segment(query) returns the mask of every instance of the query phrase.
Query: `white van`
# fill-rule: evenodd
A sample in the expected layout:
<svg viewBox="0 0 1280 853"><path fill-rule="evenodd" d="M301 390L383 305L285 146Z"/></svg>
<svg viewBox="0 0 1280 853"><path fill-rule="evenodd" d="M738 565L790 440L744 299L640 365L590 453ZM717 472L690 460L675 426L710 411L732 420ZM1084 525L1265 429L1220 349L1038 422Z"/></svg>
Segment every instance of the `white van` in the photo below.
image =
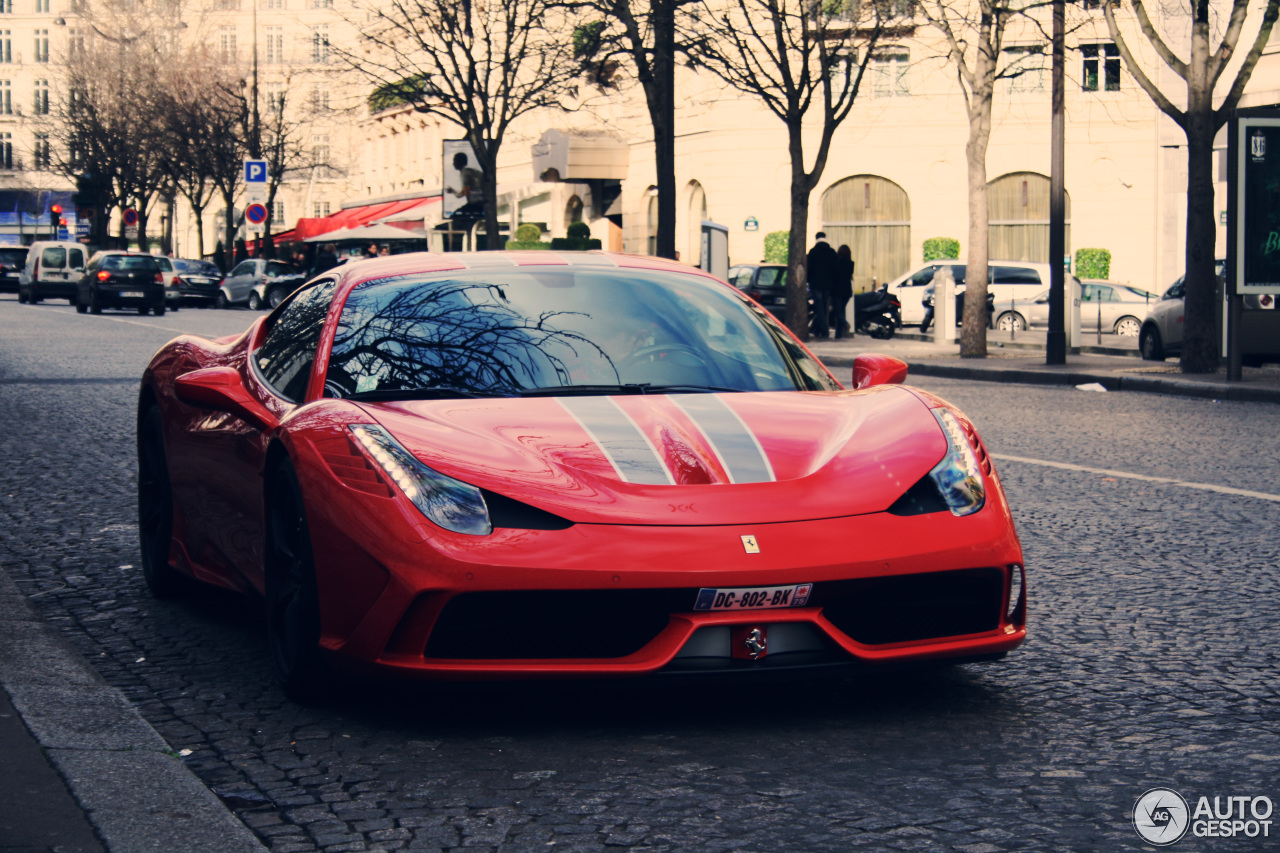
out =
<svg viewBox="0 0 1280 853"><path fill-rule="evenodd" d="M37 241L29 248L24 268L20 274L18 302L35 304L46 298L66 298L70 304L76 304L79 281L84 274L86 259L86 248L80 243L64 241Z"/></svg>
<svg viewBox="0 0 1280 853"><path fill-rule="evenodd" d="M966 264L965 260L938 260L928 262L889 282L887 286L888 291L898 296L902 306L902 321L904 326L917 325L923 320L926 310L923 300L932 293L931 285L934 273L943 266L950 266L958 293L962 292L965 280ZM1006 308L1011 299L1031 298L1049 286L1050 267L1047 263L1019 261L989 260L988 291L995 297L998 314L1002 304Z"/></svg>

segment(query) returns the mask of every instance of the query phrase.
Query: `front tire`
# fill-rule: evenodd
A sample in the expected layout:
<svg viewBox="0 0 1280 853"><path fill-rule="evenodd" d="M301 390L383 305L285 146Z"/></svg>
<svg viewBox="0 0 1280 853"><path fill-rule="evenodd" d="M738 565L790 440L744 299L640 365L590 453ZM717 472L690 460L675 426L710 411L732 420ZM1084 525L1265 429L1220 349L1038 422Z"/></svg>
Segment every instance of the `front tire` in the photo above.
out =
<svg viewBox="0 0 1280 853"><path fill-rule="evenodd" d="M230 308L230 303L225 293L219 292L216 298L216 307L220 309L226 309Z"/></svg>
<svg viewBox="0 0 1280 853"><path fill-rule="evenodd" d="M262 305L261 300L256 291L250 293L248 300L248 308L255 311L261 309Z"/></svg>
<svg viewBox="0 0 1280 853"><path fill-rule="evenodd" d="M1132 316L1125 316L1116 321L1113 332L1119 336L1130 337L1137 337L1141 329L1141 321Z"/></svg>
<svg viewBox="0 0 1280 853"><path fill-rule="evenodd" d="M1025 319L1021 315L1014 312L1004 312L996 321L995 326L998 330L1005 331L1025 331L1027 327Z"/></svg>
<svg viewBox="0 0 1280 853"><path fill-rule="evenodd" d="M173 527L173 508L172 491L164 445L163 420L158 406L152 405L139 419L138 440L138 503L140 547L144 579L152 595L157 598L170 598L183 591L184 579L170 564L169 559Z"/></svg>
<svg viewBox="0 0 1280 853"><path fill-rule="evenodd" d="M1159 330L1152 326L1142 329L1139 340L1139 347L1142 358L1149 361L1163 361L1165 357Z"/></svg>
<svg viewBox="0 0 1280 853"><path fill-rule="evenodd" d="M293 466L286 462L276 468L269 481L268 510L265 550L267 639L273 668L283 690L292 700L303 701L313 699L322 693L326 680L326 670L319 645L320 623L317 581L305 505Z"/></svg>

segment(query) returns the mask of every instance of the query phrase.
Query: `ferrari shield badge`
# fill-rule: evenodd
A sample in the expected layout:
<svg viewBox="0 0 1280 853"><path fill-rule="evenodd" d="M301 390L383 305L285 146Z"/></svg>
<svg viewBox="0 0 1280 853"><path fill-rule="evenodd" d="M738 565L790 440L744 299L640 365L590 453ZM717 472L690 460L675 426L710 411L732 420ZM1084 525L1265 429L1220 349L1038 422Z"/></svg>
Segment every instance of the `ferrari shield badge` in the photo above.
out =
<svg viewBox="0 0 1280 853"><path fill-rule="evenodd" d="M756 554L760 553L760 548L754 535L742 535L741 539L746 553L751 554Z"/></svg>

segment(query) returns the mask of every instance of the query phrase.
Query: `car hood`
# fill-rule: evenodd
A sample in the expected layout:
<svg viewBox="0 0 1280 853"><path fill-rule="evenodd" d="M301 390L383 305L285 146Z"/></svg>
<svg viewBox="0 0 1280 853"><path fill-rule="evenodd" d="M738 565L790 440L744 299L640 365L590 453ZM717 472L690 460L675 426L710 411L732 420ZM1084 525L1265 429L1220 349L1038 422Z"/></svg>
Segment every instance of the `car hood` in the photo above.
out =
<svg viewBox="0 0 1280 853"><path fill-rule="evenodd" d="M796 521L882 512L931 470L945 453L945 438L926 404L906 388L883 386L862 391L467 399L358 404L420 460L442 473L582 523L709 525Z"/></svg>

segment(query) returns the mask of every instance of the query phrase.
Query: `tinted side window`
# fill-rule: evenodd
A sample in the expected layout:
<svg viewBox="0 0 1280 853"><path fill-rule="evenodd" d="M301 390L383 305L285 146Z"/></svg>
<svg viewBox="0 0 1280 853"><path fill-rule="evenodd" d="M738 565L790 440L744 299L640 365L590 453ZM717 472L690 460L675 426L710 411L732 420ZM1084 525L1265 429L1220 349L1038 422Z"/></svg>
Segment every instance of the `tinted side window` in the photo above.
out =
<svg viewBox="0 0 1280 853"><path fill-rule="evenodd" d="M84 255L82 249L69 249L68 256L68 265L75 269L84 269Z"/></svg>
<svg viewBox="0 0 1280 853"><path fill-rule="evenodd" d="M783 284L785 277L785 270L780 268L761 268L756 282L758 287L775 287Z"/></svg>
<svg viewBox="0 0 1280 853"><path fill-rule="evenodd" d="M334 288L334 281L326 281L299 293L294 298L276 319L264 342L255 355L257 365L267 383L286 399L296 402L304 395Z"/></svg>
<svg viewBox="0 0 1280 853"><path fill-rule="evenodd" d="M43 250L40 261L42 267L49 268L56 268L60 269L66 266L66 249L59 247L48 247Z"/></svg>
<svg viewBox="0 0 1280 853"><path fill-rule="evenodd" d="M1042 280L1038 271L1032 268L1003 266L994 266L992 270L992 283L1007 284L1043 284Z"/></svg>
<svg viewBox="0 0 1280 853"><path fill-rule="evenodd" d="M925 286L930 284L936 271L940 268L940 265L934 264L914 274L906 283L910 286Z"/></svg>
<svg viewBox="0 0 1280 853"><path fill-rule="evenodd" d="M751 268L743 267L732 267L728 272L728 282L738 289L744 289L749 285L751 276Z"/></svg>
<svg viewBox="0 0 1280 853"><path fill-rule="evenodd" d="M272 261L267 264L266 274L269 276L278 276L293 275L297 271L290 265L282 262Z"/></svg>

